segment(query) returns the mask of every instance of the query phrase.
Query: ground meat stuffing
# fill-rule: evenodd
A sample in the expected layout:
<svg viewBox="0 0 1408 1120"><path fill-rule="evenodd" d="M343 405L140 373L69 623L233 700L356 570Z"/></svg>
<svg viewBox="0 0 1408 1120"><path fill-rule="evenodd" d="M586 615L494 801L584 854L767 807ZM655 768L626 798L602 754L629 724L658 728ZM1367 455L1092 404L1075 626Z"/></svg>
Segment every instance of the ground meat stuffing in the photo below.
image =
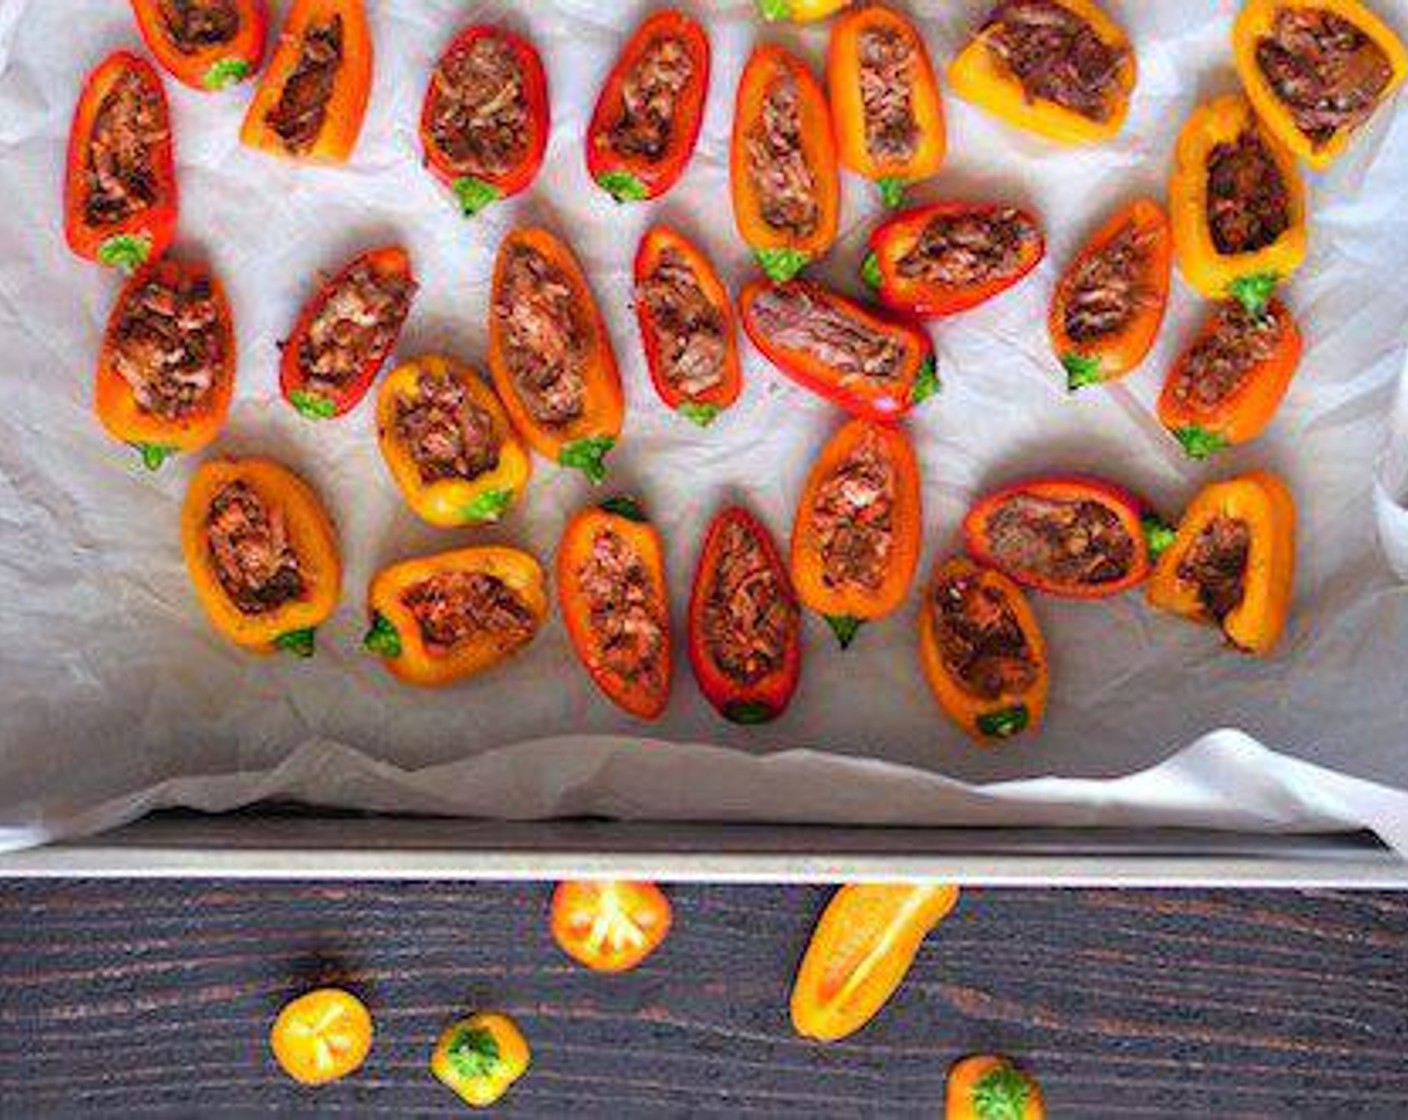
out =
<svg viewBox="0 0 1408 1120"><path fill-rule="evenodd" d="M278 102L266 117L266 123L280 137L288 151L295 154L305 152L313 146L322 130L343 52L343 23L341 15L335 15L330 22L310 25L304 32L296 67L283 86Z"/></svg>
<svg viewBox="0 0 1408 1120"><path fill-rule="evenodd" d="M280 507L267 505L248 483L238 480L225 484L211 502L205 523L210 559L217 578L237 609L248 615L267 613L304 594L305 583L300 564L289 539L284 512Z"/></svg>
<svg viewBox="0 0 1408 1120"><path fill-rule="evenodd" d="M1205 610L1219 623L1242 602L1250 548L1250 532L1245 522L1219 514L1204 528L1179 564L1177 573L1180 579L1196 584L1199 599Z"/></svg>
<svg viewBox="0 0 1408 1120"><path fill-rule="evenodd" d="M589 349L589 336L575 289L567 276L537 250L522 244L511 247L493 312L503 323L505 335L505 356L515 388L534 422L549 427L562 427L583 414L585 403L583 365Z"/></svg>
<svg viewBox="0 0 1408 1120"><path fill-rule="evenodd" d="M1065 585L1099 585L1119 580L1129 572L1134 556L1134 543L1120 518L1108 507L1096 501L1055 499L1022 493L1007 500L991 515L987 527L993 556L1001 568Z"/></svg>
<svg viewBox="0 0 1408 1120"><path fill-rule="evenodd" d="M610 129L611 145L619 153L657 162L670 146L679 97L695 73L694 63L683 39L671 35L654 38L628 73L622 88L622 114Z"/></svg>
<svg viewBox="0 0 1408 1120"><path fill-rule="evenodd" d="M1201 333L1182 362L1177 366L1172 391L1177 400L1205 410L1213 408L1240 388L1257 364L1267 359L1276 351L1286 327L1283 312L1276 306L1270 307L1264 316L1253 316L1238 302L1229 300L1217 304L1211 327Z"/></svg>
<svg viewBox="0 0 1408 1120"><path fill-rule="evenodd" d="M964 211L936 216L928 222L915 243L896 263L897 272L904 278L958 287L965 287L1013 276L1024 266L1026 248L1040 237L1039 231L1028 217L1014 208L1002 208L994 211Z"/></svg>
<svg viewBox="0 0 1408 1120"><path fill-rule="evenodd" d="M859 37L860 86L864 119L866 150L873 159L888 161L905 161L913 155L917 142L918 130L912 104L912 92L915 78L916 48L908 37L892 29L878 27L865 30Z"/></svg>
<svg viewBox="0 0 1408 1120"><path fill-rule="evenodd" d="M335 397L372 360L388 353L409 311L410 301L416 286L413 280L398 273L382 274L365 261L352 269L336 286L313 319L300 346L299 358L308 391L318 396Z"/></svg>
<svg viewBox="0 0 1408 1120"><path fill-rule="evenodd" d="M797 608L764 547L751 530L736 521L728 521L722 531L717 562L705 602L703 618L704 641L716 665L734 682L751 686L777 669L785 658L789 634L796 625Z"/></svg>
<svg viewBox="0 0 1408 1120"><path fill-rule="evenodd" d="M491 35L477 38L467 50L454 52L437 67L431 80L438 94L431 109L430 135L436 149L460 175L498 175L510 170L522 160L529 140L529 120L523 73L517 56L508 44Z"/></svg>
<svg viewBox="0 0 1408 1120"><path fill-rule="evenodd" d="M169 124L158 94L146 84L137 72L123 71L105 95L95 115L86 158L87 182L85 217L93 225L116 224L151 206L157 200L158 186L153 157L154 148L169 136Z"/></svg>
<svg viewBox="0 0 1408 1120"><path fill-rule="evenodd" d="M830 588L858 587L873 591L883 583L894 542L894 511L897 475L880 437L869 431L819 488L811 516L819 545L823 583Z"/></svg>
<svg viewBox="0 0 1408 1120"><path fill-rule="evenodd" d="M158 8L162 23L173 46L183 54L192 54L231 41L240 29L240 16L234 0L158 0Z"/></svg>
<svg viewBox="0 0 1408 1120"><path fill-rule="evenodd" d="M1248 127L1234 141L1217 144L1209 154L1207 162L1207 208L1211 236L1217 251L1222 254L1254 253L1272 244L1290 227L1290 196L1280 169L1266 143L1254 127Z"/></svg>
<svg viewBox="0 0 1408 1120"><path fill-rule="evenodd" d="M164 266L150 275L123 305L114 332L113 368L128 384L139 407L145 412L176 421L198 408L225 373L228 360L219 306L209 279Z"/></svg>
<svg viewBox="0 0 1408 1120"><path fill-rule="evenodd" d="M1312 7L1284 7L1277 12L1270 35L1260 39L1256 51L1257 64L1280 101L1287 107L1297 127L1317 145L1327 142L1339 130L1356 128L1372 114L1393 76L1390 61L1381 47L1350 21L1330 11Z"/></svg>
<svg viewBox="0 0 1408 1120"><path fill-rule="evenodd" d="M685 397L696 397L723 381L726 352L725 325L722 311L709 300L688 260L672 246L663 251L655 268L640 286L638 297L648 309L658 345L664 379Z"/></svg>
<svg viewBox="0 0 1408 1120"><path fill-rule="evenodd" d="M1046 100L1098 122L1110 118L1120 70L1128 55L1124 48L1104 42L1088 22L1055 0L1006 0L995 7L986 24L988 47L1021 83L1027 101Z"/></svg>
<svg viewBox="0 0 1408 1120"><path fill-rule="evenodd" d="M1116 334L1125 328L1138 312L1154 304L1155 294L1148 285L1146 273L1153 233L1138 228L1133 222L1126 224L1103 248L1087 257L1078 264L1070 285L1064 311L1064 331L1074 342L1083 342Z"/></svg>
<svg viewBox="0 0 1408 1120"><path fill-rule="evenodd" d="M435 655L447 654L466 641L486 637L502 648L515 649L534 637L538 624L537 619L522 598L499 577L480 571L444 571L414 585L403 592L402 603L415 619L428 653Z"/></svg>
<svg viewBox="0 0 1408 1120"><path fill-rule="evenodd" d="M851 314L841 305L828 298L824 292L805 282L790 282L763 289L752 302L751 315L756 327L774 346L806 354L847 378L861 377L879 380L892 379L900 376L907 353L906 347L892 335Z"/></svg>
<svg viewBox="0 0 1408 1120"><path fill-rule="evenodd" d="M491 414L475 402L463 384L456 377L421 373L417 381L418 395L414 400L405 395L397 399L395 410L395 433L415 463L422 481L429 484L448 479L474 480L498 465L501 439Z"/></svg>
<svg viewBox="0 0 1408 1120"><path fill-rule="evenodd" d="M589 556L578 570L578 583L588 605L590 626L603 667L625 681L640 682L651 691L663 686L663 657L666 641L665 623L659 604L659 594L641 557L620 534L606 527L594 536Z"/></svg>
<svg viewBox="0 0 1408 1120"><path fill-rule="evenodd" d="M956 573L940 581L934 589L931 608L939 649L945 667L975 695L986 701L1026 691L1036 680L1037 668L1031 647L1006 596L973 573Z"/></svg>
<svg viewBox="0 0 1408 1120"><path fill-rule="evenodd" d="M820 220L820 207L817 196L817 183L802 148L800 94L795 76L784 73L774 79L766 92L759 119L748 132L745 143L749 178L758 195L762 219L769 227L798 237L807 237L815 231Z"/></svg>

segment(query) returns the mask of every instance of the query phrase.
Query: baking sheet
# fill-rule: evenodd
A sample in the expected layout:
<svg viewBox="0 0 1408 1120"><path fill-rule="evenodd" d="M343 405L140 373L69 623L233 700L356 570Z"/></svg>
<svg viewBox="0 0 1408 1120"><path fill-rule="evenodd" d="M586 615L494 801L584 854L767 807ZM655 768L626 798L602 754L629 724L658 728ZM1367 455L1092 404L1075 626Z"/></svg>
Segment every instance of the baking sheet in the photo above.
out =
<svg viewBox="0 0 1408 1120"><path fill-rule="evenodd" d="M1164 369L1197 324L1198 302L1179 286L1158 349L1123 386L1068 398L1045 345L1044 313L1057 270L1105 213L1138 191L1161 193L1177 128L1198 100L1235 87L1228 44L1233 3L1112 3L1136 41L1142 74L1129 123L1118 143L1071 153L1018 134L950 96L948 166L914 197L997 196L1036 207L1048 223L1050 257L1018 290L934 331L945 389L911 421L925 476L925 568L951 548L964 507L984 487L1038 469L1086 469L1121 479L1173 515L1207 479L1262 465L1283 471L1299 498L1302 540L1294 617L1280 655L1261 663L1225 651L1211 632L1152 614L1137 595L1102 604L1037 603L1054 654L1054 698L1043 734L996 750L976 750L939 715L916 666L915 600L841 654L820 622L809 618L803 684L787 716L764 729L723 724L681 670L666 719L647 727L609 708L584 677L556 619L517 661L438 695L404 689L359 649L365 581L381 563L479 541L513 541L548 559L567 515L595 494L583 479L540 462L527 502L495 530L435 531L405 510L375 447L370 401L338 424L309 425L277 398L276 351L317 270L393 237L410 247L422 283L399 354L442 348L482 365L491 263L501 235L518 222L545 222L569 237L588 270L621 358L630 410L608 487L641 495L666 537L679 629L695 552L711 512L741 496L784 538L809 464L839 416L749 354L742 402L705 433L664 412L649 388L629 303L631 254L649 222L668 218L699 237L735 286L750 273L725 200L732 93L748 49L759 38L792 44L820 67L826 30L761 27L747 3L692 4L712 33L715 74L700 148L684 181L659 205L618 208L586 179L581 136L599 83L646 5L569 0L504 5L368 0L377 47L376 85L359 149L346 170L293 168L239 147L236 136L250 88L204 97L170 83L183 199L181 249L207 254L229 288L240 346L238 399L215 454L275 454L317 484L339 524L347 590L312 662L245 657L209 631L181 566L176 516L193 461L145 474L91 417L92 362L119 278L70 257L62 243L59 183L68 121L83 76L108 50L137 43L128 5L112 0L0 0L0 524L0 844L16 846L95 831L164 804L223 809L276 795L347 807L528 817L579 812L654 818L909 823L1193 825L1270 831L1365 827L1408 849L1405 660L1408 638L1408 404L1398 388L1408 316L1408 212L1408 114L1393 106L1332 171L1313 180L1311 260L1286 294L1309 340L1303 367L1271 432L1207 467L1184 462L1150 414ZM420 167L414 128L427 73L453 31L474 19L497 19L531 33L548 66L555 122L546 164L532 193L465 223ZM851 289L876 204L865 183L847 179L842 238L820 274ZM987 4L914 5L937 63L948 60ZM1408 3L1377 5L1404 32Z"/></svg>

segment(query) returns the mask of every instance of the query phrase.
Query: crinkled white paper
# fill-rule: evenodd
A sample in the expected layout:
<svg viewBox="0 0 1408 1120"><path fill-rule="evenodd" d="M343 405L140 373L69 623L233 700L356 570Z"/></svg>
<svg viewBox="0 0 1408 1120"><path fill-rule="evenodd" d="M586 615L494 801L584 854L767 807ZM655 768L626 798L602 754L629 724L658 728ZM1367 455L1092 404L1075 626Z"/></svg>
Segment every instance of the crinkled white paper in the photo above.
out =
<svg viewBox="0 0 1408 1120"><path fill-rule="evenodd" d="M1270 433L1207 467L1184 461L1150 416L1163 372L1200 317L1197 301L1180 285L1158 349L1123 386L1066 396L1042 324L1059 267L1107 212L1137 192L1162 194L1175 132L1198 100L1232 87L1229 2L1115 3L1139 50L1140 82L1124 136L1095 150L1058 151L948 97L950 162L916 197L999 197L1034 206L1048 224L1050 257L1019 289L934 331L946 389L910 422L924 468L926 567L951 548L962 510L983 487L1038 469L1082 469L1121 479L1173 515L1205 480L1259 465L1283 471L1299 498L1302 543L1294 616L1282 651L1263 663L1224 650L1213 632L1151 613L1136 594L1105 604L1037 603L1054 652L1054 700L1042 735L993 750L975 749L940 716L916 666L915 598L843 654L810 618L802 687L786 718L759 730L724 725L681 670L666 719L648 727L615 712L588 683L555 620L516 662L438 694L404 689L359 649L367 577L386 561L482 540L513 541L548 559L567 514L595 495L581 478L540 462L527 502L494 531L445 532L421 525L403 505L375 448L370 402L340 423L310 425L278 399L275 349L319 271L378 241L404 241L423 281L399 353L442 348L482 365L491 260L502 234L516 222L547 222L575 244L607 316L626 379L630 413L608 486L641 495L667 539L678 628L702 529L719 504L741 496L785 539L809 463L840 416L750 355L741 404L704 432L663 411L649 388L630 307L630 261L643 228L665 218L696 235L736 285L749 271L727 204L727 145L735 83L748 49L759 39L787 41L820 67L826 31L764 28L746 3L694 5L712 32L715 72L701 146L682 184L659 205L618 208L586 178L582 136L597 87L645 5L587 0L480 5L428 0L369 0L377 51L375 89L359 148L346 170L296 168L239 147L236 136L250 87L206 97L170 83L182 193L181 249L208 255L230 291L241 348L237 403L215 452L275 454L317 484L339 524L347 590L312 662L243 656L207 627L181 565L176 516L192 461L149 475L91 416L92 366L118 277L72 258L61 240L60 179L68 122L83 75L111 49L138 43L128 5L117 0L0 0L0 843L12 846L95 830L164 804L226 809L260 797L293 796L320 804L521 817L594 812L632 817L833 822L1188 825L1275 830L1369 827L1408 847L1408 761L1408 512L1408 400L1397 393L1408 319L1408 113L1389 108L1333 170L1313 182L1311 259L1286 294L1309 339L1303 366ZM556 119L546 165L531 193L467 223L421 167L414 126L430 66L456 28L474 19L498 19L527 31L544 53ZM851 288L876 204L867 184L847 179L843 235L822 274ZM936 62L946 62L987 3L915 4ZM1404 0L1378 0L1400 31L1408 29Z"/></svg>

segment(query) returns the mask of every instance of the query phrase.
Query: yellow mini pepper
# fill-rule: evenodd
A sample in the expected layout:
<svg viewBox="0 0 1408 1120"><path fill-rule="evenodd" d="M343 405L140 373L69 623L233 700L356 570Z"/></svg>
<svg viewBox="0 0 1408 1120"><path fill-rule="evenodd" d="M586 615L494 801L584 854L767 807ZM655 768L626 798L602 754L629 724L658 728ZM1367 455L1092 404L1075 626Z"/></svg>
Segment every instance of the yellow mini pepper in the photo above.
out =
<svg viewBox="0 0 1408 1120"><path fill-rule="evenodd" d="M850 0L756 0L758 14L768 22L789 21L803 23L819 21L849 5Z"/></svg>
<svg viewBox="0 0 1408 1120"><path fill-rule="evenodd" d="M530 1063L530 1050L525 1038L510 1018L499 1013L481 1012L453 1024L440 1035L431 1058L431 1068L434 1076L473 1108L485 1108L499 1100L526 1071Z"/></svg>

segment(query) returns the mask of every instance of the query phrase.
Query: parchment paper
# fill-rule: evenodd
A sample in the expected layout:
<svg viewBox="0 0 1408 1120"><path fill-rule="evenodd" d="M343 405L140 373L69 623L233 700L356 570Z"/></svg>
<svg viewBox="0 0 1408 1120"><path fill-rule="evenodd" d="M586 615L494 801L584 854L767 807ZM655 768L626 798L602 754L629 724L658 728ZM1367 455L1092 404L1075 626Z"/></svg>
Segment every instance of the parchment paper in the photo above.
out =
<svg viewBox="0 0 1408 1120"><path fill-rule="evenodd" d="M207 627L181 566L176 515L193 463L184 459L151 476L91 416L92 367L118 278L68 255L61 238L60 179L67 125L82 77L109 50L138 42L127 4L115 0L0 0L0 776L0 844L15 846L101 829L163 804L221 809L275 795L337 806L525 817L592 812L632 817L914 823L1180 824L1275 830L1369 827L1407 847L1408 607L1408 403L1398 390L1408 312L1408 119L1388 109L1331 172L1314 180L1311 260L1287 292L1310 345L1282 412L1266 437L1205 467L1185 462L1150 415L1163 373L1199 318L1198 302L1180 285L1159 345L1142 370L1118 388L1066 396L1042 327L1051 286L1062 264L1105 214L1138 191L1162 195L1175 133L1198 100L1236 86L1228 50L1231 2L1112 3L1134 36L1142 74L1127 129L1117 143L1071 153L1022 135L949 96L949 164L916 198L989 196L1034 205L1050 229L1048 262L1005 297L934 330L946 389L911 421L925 476L925 568L951 548L963 508L982 488L1036 469L1077 468L1120 478L1175 515L1203 481L1257 465L1284 471L1299 498L1302 544L1293 622L1281 653L1262 663L1225 650L1213 632L1151 613L1136 594L1103 604L1038 603L1054 654L1054 701L1042 735L993 750L975 749L941 717L916 666L916 599L843 654L810 618L802 689L785 718L760 730L723 724L681 670L666 719L648 727L617 713L593 691L555 620L517 661L437 695L404 689L359 649L366 579L383 562L478 541L513 541L549 558L567 514L594 495L585 480L540 462L527 502L495 530L448 532L422 526L403 505L375 448L370 401L340 423L310 425L277 398L275 350L315 277L361 248L393 237L409 245L422 283L399 354L442 348L482 365L491 258L513 224L544 221L568 236L586 264L622 361L630 413L608 486L643 496L668 541L678 634L695 552L711 512L741 496L784 538L809 464L840 416L749 354L742 403L704 433L662 410L649 387L630 308L629 263L643 228L664 217L697 235L735 285L750 272L727 205L727 144L736 76L756 39L787 41L820 67L826 31L763 28L747 3L693 5L713 34L714 76L704 134L687 178L659 205L618 208L586 179L581 136L599 83L645 4L560 0L501 5L369 0L378 54L372 104L354 160L345 170L297 169L239 147L236 134L250 88L204 97L170 83L182 193L182 249L208 254L231 293L240 345L239 388L229 427L212 453L273 453L316 483L337 519L346 565L345 599L311 662L241 655ZM546 166L531 194L467 223L420 167L414 124L432 60L460 24L490 17L527 30L544 53L556 118ZM877 214L873 189L847 179L843 237L821 273L854 290L864 236ZM986 3L914 4L937 64L945 63ZM1400 31L1408 29L1408 4L1378 0Z"/></svg>

